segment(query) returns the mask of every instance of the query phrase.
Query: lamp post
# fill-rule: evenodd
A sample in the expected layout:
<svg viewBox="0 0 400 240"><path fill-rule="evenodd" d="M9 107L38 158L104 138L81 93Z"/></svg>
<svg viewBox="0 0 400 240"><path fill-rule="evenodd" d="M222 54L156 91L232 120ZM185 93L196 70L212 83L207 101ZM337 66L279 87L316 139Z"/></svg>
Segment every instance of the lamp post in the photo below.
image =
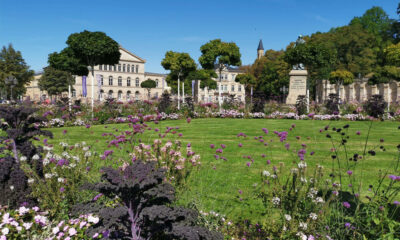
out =
<svg viewBox="0 0 400 240"><path fill-rule="evenodd" d="M10 90L11 88L10 95L10 99L12 102L13 98L13 88L16 84L17 86L18 80L13 76L9 76L5 79L5 83L8 85L10 85Z"/></svg>

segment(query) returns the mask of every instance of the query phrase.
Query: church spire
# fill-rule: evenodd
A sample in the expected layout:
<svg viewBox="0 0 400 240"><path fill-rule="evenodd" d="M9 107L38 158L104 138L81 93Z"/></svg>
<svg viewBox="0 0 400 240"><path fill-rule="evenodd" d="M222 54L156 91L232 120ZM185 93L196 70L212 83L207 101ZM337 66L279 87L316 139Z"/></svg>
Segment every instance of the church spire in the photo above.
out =
<svg viewBox="0 0 400 240"><path fill-rule="evenodd" d="M261 39L260 38L259 44L257 50L257 59L259 59L264 56L264 49L263 44Z"/></svg>

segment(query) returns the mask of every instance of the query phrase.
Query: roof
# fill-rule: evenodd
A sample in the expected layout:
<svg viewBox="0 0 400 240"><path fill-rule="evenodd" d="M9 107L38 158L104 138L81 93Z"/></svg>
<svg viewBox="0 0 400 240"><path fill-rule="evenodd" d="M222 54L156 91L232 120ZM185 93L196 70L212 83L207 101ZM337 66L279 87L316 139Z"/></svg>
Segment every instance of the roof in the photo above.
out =
<svg viewBox="0 0 400 240"><path fill-rule="evenodd" d="M149 72L145 72L145 76L155 76L166 77L167 75L168 74L155 73Z"/></svg>
<svg viewBox="0 0 400 240"><path fill-rule="evenodd" d="M146 62L146 60L142 58L140 58L140 57L136 55L124 48L120 45L119 44L119 48L127 53L132 56L138 59L144 63Z"/></svg>
<svg viewBox="0 0 400 240"><path fill-rule="evenodd" d="M257 50L264 50L262 41L260 38L259 44Z"/></svg>

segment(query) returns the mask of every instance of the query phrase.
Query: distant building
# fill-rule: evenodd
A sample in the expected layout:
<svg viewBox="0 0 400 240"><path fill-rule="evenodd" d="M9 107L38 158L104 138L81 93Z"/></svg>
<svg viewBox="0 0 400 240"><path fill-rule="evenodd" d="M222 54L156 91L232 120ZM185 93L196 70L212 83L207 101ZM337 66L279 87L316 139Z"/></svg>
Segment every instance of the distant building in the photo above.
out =
<svg viewBox="0 0 400 240"><path fill-rule="evenodd" d="M95 66L94 71L94 99L102 101L107 98L114 98L121 101L138 100L146 100L148 97L147 90L140 87L141 82L150 79L154 80L158 86L151 90L152 98L158 98L165 90L169 91L170 89L165 81L166 75L164 74L145 72L145 65L146 61L125 49L120 46L120 51L121 55L119 63L115 65L103 65ZM72 91L72 98L90 101L92 94L92 77L90 72L88 76L80 76L76 77L76 81ZM45 91L40 91L38 84L38 80L41 76L41 74L35 76L34 80L27 86L27 91L25 96L34 101L42 100L49 97ZM63 93L62 96L68 96L68 93Z"/></svg>
<svg viewBox="0 0 400 240"><path fill-rule="evenodd" d="M261 59L264 55L264 49L263 44L261 39L260 38L259 44L257 50L257 59Z"/></svg>

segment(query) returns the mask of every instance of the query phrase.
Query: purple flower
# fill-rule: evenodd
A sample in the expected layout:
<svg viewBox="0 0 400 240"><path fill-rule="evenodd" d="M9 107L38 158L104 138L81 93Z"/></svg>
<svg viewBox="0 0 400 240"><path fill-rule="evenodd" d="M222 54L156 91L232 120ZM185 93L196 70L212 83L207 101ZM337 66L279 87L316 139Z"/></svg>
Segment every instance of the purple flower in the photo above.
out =
<svg viewBox="0 0 400 240"><path fill-rule="evenodd" d="M362 132L358 131L357 130L356 135L360 135L361 133Z"/></svg>
<svg viewBox="0 0 400 240"><path fill-rule="evenodd" d="M348 170L347 173L350 177L353 173L351 170Z"/></svg>
<svg viewBox="0 0 400 240"><path fill-rule="evenodd" d="M398 201L394 201L393 204L398 206L399 204L400 206L400 202Z"/></svg>
<svg viewBox="0 0 400 240"><path fill-rule="evenodd" d="M313 150L310 154L311 156L315 154L315 152Z"/></svg>
<svg viewBox="0 0 400 240"><path fill-rule="evenodd" d="M262 154L261 157L264 158L267 156L264 154Z"/></svg>
<svg viewBox="0 0 400 240"><path fill-rule="evenodd" d="M191 143L188 143L187 146L189 149L191 147Z"/></svg>
<svg viewBox="0 0 400 240"><path fill-rule="evenodd" d="M226 147L226 145L224 144L222 144L220 145L222 149L225 149Z"/></svg>
<svg viewBox="0 0 400 240"><path fill-rule="evenodd" d="M242 194L242 190L238 190L239 194Z"/></svg>
<svg viewBox="0 0 400 240"><path fill-rule="evenodd" d="M216 150L216 153L221 153L222 155L223 151L223 150L219 148Z"/></svg>
<svg viewBox="0 0 400 240"><path fill-rule="evenodd" d="M248 168L249 167L251 166L251 162L247 162L246 164Z"/></svg>
<svg viewBox="0 0 400 240"><path fill-rule="evenodd" d="M344 202L342 203L345 208L350 208L351 207L350 203L346 202Z"/></svg>
<svg viewBox="0 0 400 240"><path fill-rule="evenodd" d="M212 149L216 146L214 144L210 144L210 148Z"/></svg>
<svg viewBox="0 0 400 240"><path fill-rule="evenodd" d="M92 202L93 201L96 201L102 196L104 195L101 193L97 195L93 198Z"/></svg>
<svg viewBox="0 0 400 240"><path fill-rule="evenodd" d="M271 164L271 160L267 160L267 163L268 165Z"/></svg>
<svg viewBox="0 0 400 240"><path fill-rule="evenodd" d="M63 188L62 186L60 189L60 192L64 192L65 190L64 186Z"/></svg>
<svg viewBox="0 0 400 240"><path fill-rule="evenodd" d="M288 151L290 149L290 145L291 144L287 143L286 142L285 147Z"/></svg>
<svg viewBox="0 0 400 240"><path fill-rule="evenodd" d="M187 118L186 122L187 120L187 123L189 123L191 122L191 118L189 118L191 117Z"/></svg>
<svg viewBox="0 0 400 240"><path fill-rule="evenodd" d="M345 222L345 227L348 228L352 227L351 226L351 224L347 222L346 224Z"/></svg>
<svg viewBox="0 0 400 240"><path fill-rule="evenodd" d="M240 143L239 142L238 147L242 147L243 145L244 144Z"/></svg>
<svg viewBox="0 0 400 240"><path fill-rule="evenodd" d="M262 128L262 131L266 134L270 133L269 132L268 129L264 128Z"/></svg>
<svg viewBox="0 0 400 240"><path fill-rule="evenodd" d="M86 128L90 128L92 126L90 124L86 124Z"/></svg>
<svg viewBox="0 0 400 240"><path fill-rule="evenodd" d="M181 137L184 135L181 133L179 133L178 136Z"/></svg>

